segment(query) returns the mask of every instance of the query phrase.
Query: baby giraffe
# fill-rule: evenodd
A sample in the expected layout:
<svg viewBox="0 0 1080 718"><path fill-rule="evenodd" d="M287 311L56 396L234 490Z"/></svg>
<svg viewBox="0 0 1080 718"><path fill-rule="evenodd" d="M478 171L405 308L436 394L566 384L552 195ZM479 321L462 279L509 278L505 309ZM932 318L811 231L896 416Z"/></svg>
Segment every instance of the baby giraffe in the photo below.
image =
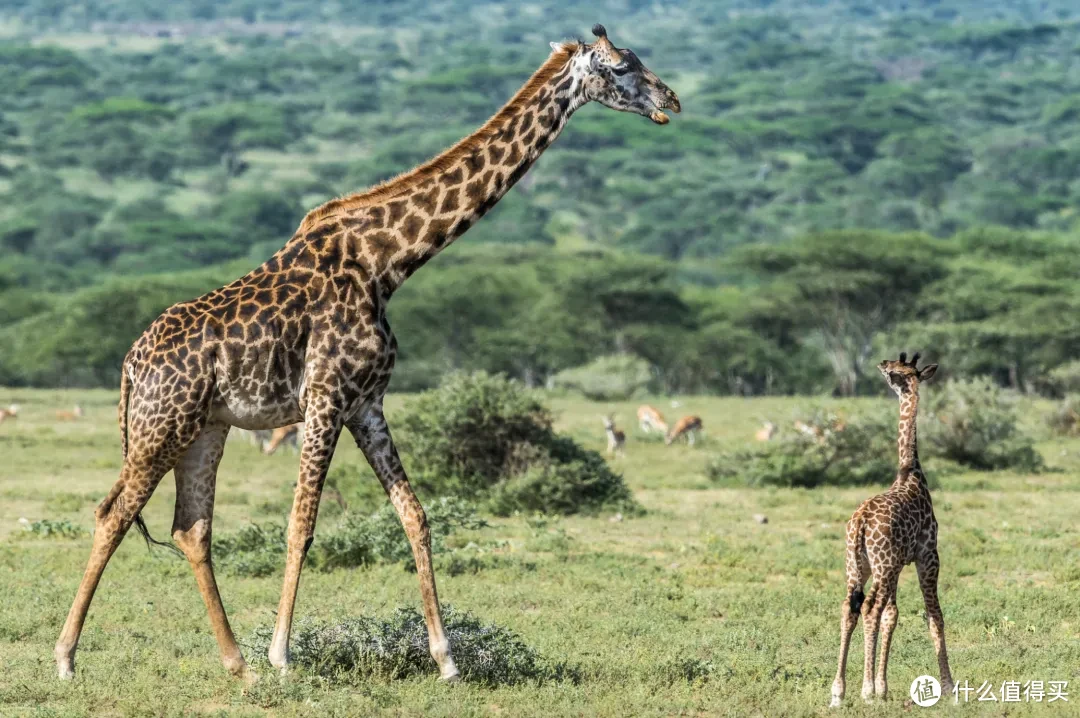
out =
<svg viewBox="0 0 1080 718"><path fill-rule="evenodd" d="M939 563L937 548L937 526L926 479L918 459L916 435L919 384L933 376L937 369L936 363L917 369L918 353L907 363L905 353L901 353L898 361L883 361L877 367L900 400L899 439L899 467L895 481L887 491L863 502L847 524L846 551L847 592L842 607L839 665L832 689L832 706L839 706L845 694L845 673L849 644L861 610L864 621L865 660L862 698L869 702L875 694L884 700L887 690L886 672L891 639L898 617L896 598L898 580L904 565L915 562L929 620L930 632L938 660L943 694L947 695L953 687L945 644L944 623L937 595ZM881 633L880 663L875 682L874 661L879 625ZM872 575L873 580L869 593L864 595L863 586Z"/></svg>

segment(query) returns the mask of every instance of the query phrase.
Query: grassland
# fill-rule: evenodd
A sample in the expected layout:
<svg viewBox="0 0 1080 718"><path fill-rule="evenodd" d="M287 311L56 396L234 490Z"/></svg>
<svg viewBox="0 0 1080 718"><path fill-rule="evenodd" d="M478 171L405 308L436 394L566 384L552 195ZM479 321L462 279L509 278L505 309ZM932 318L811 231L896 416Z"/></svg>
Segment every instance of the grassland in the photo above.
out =
<svg viewBox="0 0 1080 718"><path fill-rule="evenodd" d="M295 673L280 679L263 666L263 680L247 691L221 669L202 603L187 564L162 552L149 553L137 537L124 543L105 575L81 641L75 682L55 680L51 651L84 566L90 539L44 539L26 536L17 519L68 519L90 530L93 507L115 479L120 458L112 393L0 391L0 404L20 403L20 416L0 428L0 716L159 716L546 715L893 715L922 710L1002 715L1075 715L1080 699L1080 531L1080 440L1043 439L1039 446L1053 470L1037 475L956 473L945 475L929 462L941 530L942 596L954 676L961 681L1070 680L1076 689L1068 704L975 704L920 709L909 704L906 691L914 676L937 671L912 568L900 581L900 620L892 654L889 704L866 707L857 698L861 677L861 631L856 633L848 676L849 701L838 713L826 708L837 650L844 522L869 489L778 490L712 486L702 469L716 452L750 440L760 419L786 420L799 400L684 399L680 410L702 415L708 434L696 447L666 447L628 427L628 451L617 464L648 513L641 517L493 518L489 528L453 535L452 546L474 543L493 560L476 573L438 575L442 600L515 631L546 657L576 666L581 680L497 688L438 684L434 667L425 678L348 687ZM287 514L297 461L288 453L266 458L242 440L232 440L220 470L216 531L231 531L247 522L279 519ZM330 619L362 614L388 615L398 605L420 605L415 575L387 565L304 575L297 615ZM272 622L281 578L218 577L238 637ZM599 414L614 409L628 425L634 408L556 399L559 427L597 450L604 446ZM356 449L343 441L335 461L337 486L355 507L371 500L373 481ZM174 487L167 477L144 512L155 535L168 536ZM59 423L54 414L78 401L87 411L82 421ZM1037 431L1044 406L1032 405L1025 411ZM328 500L324 513L341 510Z"/></svg>

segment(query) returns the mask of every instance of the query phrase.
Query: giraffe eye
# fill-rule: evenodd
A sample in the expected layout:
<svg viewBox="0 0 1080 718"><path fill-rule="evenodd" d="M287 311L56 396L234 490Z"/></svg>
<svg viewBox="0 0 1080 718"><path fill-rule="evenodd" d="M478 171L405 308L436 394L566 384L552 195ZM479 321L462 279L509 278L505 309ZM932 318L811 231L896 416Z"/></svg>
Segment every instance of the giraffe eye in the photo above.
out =
<svg viewBox="0 0 1080 718"><path fill-rule="evenodd" d="M618 76L622 76L628 73L630 68L624 65L620 65L612 68L613 73Z"/></svg>

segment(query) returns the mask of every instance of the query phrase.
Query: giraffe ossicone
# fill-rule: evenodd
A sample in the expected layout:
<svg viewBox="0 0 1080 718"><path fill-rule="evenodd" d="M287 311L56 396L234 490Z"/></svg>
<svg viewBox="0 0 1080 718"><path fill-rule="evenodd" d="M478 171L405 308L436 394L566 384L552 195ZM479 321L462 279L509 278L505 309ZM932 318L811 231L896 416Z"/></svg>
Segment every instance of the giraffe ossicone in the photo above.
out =
<svg viewBox="0 0 1080 718"><path fill-rule="evenodd" d="M300 472L289 522L284 583L270 650L270 663L284 670L302 563L311 544L323 484L341 429L346 429L364 453L398 513L411 544L419 578L430 651L445 680L459 676L442 623L431 559L430 533L424 511L410 487L383 414L383 399L396 356L396 343L386 318L386 303L401 283L480 219L505 195L560 133L575 110L592 101L666 124L665 110L680 111L678 96L641 63L631 50L614 47L603 30L594 43L562 42L523 87L481 128L432 160L366 191L333 200L308 213L291 239L263 265L225 287L167 309L133 345L122 364L119 414L124 460L119 480L97 509L91 557L55 649L59 675L66 678L74 675L74 656L89 606L108 561L163 476L173 469L177 488L172 537L192 565L225 666L235 674L251 677L227 620L215 580L210 553L216 475L230 427L261 431L304 421Z"/></svg>
<svg viewBox="0 0 1080 718"><path fill-rule="evenodd" d="M916 427L920 384L933 376L937 369L936 363L918 369L919 353L909 362L905 352L896 360L882 361L877 367L900 400L898 432L898 472L888 491L866 500L847 523L845 563L846 594L841 606L841 641L837 673L832 686L832 707L841 705L846 689L846 665L850 641L861 612L864 624L864 677L862 696L866 701L887 696L887 668L892 636L898 620L896 596L899 577L906 564L915 563L929 621L930 632L938 662L943 693L951 692L953 685L945 643L944 622L937 594L938 576L940 565L937 548L937 524L926 478L918 459ZM880 631L880 654L875 675L875 654ZM872 578L871 589L864 593L865 582Z"/></svg>

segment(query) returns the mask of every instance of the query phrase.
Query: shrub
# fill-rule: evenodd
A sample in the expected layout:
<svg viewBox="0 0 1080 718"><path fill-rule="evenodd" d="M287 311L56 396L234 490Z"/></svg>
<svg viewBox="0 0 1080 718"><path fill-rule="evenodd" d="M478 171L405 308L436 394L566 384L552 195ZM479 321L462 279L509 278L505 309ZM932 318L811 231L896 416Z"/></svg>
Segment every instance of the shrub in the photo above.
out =
<svg viewBox="0 0 1080 718"><path fill-rule="evenodd" d="M1073 394L1065 397L1047 418L1047 422L1054 433L1066 436L1074 436L1080 434L1080 395Z"/></svg>
<svg viewBox="0 0 1080 718"><path fill-rule="evenodd" d="M336 623L301 621L293 633L290 655L295 665L314 674L331 680L357 682L372 678L395 680L433 673L435 665L428 652L426 626L422 615L411 608L399 608L386 620L367 617L352 618ZM564 666L546 666L539 654L508 629L493 625L485 625L469 613L459 613L449 604L443 610L444 626L463 680L485 685L501 685L561 678L566 672ZM261 627L253 633L250 640L251 655L266 656L273 631L271 627Z"/></svg>
<svg viewBox="0 0 1080 718"><path fill-rule="evenodd" d="M471 499L486 500L489 509L504 516L515 511L562 513L590 512L608 507L627 512L639 510L621 476L611 471L601 456L552 431L552 414L518 383L482 373L450 375L438 388L424 393L408 405L405 415L397 421L402 428L402 447L408 458L414 483L436 494L458 494Z"/></svg>
<svg viewBox="0 0 1080 718"><path fill-rule="evenodd" d="M896 472L896 407L882 403L879 407L844 420L822 409L815 409L797 419L808 427L804 432L786 425L772 441L753 449L728 453L720 456L709 464L706 472L714 481L735 480L754 486L814 487L824 485L855 485L887 482Z"/></svg>
<svg viewBox="0 0 1080 718"><path fill-rule="evenodd" d="M970 467L983 470L1010 469L1025 471L1038 471L1043 465L1042 459L1035 449L1033 440L1019 431L1013 397L987 378L976 378L969 380L952 380L930 395L922 424L926 429L926 445L931 453Z"/></svg>
<svg viewBox="0 0 1080 718"><path fill-rule="evenodd" d="M324 533L317 533L306 560L308 566L323 571L382 563L406 562L407 568L414 569L411 547L393 506L387 505L369 515L345 514L334 528ZM287 547L287 528L282 524L257 525L250 524L233 533L214 539L214 559L226 572L236 575L259 577L275 573L283 566ZM444 538L459 528L476 529L487 525L470 504L454 497L444 497L429 504L425 510L431 530L433 552L444 551Z"/></svg>
<svg viewBox="0 0 1080 718"><path fill-rule="evenodd" d="M31 522L26 519L20 519L19 522L27 534L42 538L74 539L83 536L86 532L79 526L66 519L60 520L43 519Z"/></svg>
<svg viewBox="0 0 1080 718"><path fill-rule="evenodd" d="M639 357L626 354L599 357L585 365L561 371L552 378L552 385L556 388L562 388L577 391L587 398L596 401L613 401L630 399L640 391L646 388L652 379L649 363Z"/></svg>
<svg viewBox="0 0 1080 718"><path fill-rule="evenodd" d="M1054 397L1064 397L1073 393L1080 393L1080 360L1066 363L1053 368L1044 376L1036 380L1036 387L1040 393Z"/></svg>

